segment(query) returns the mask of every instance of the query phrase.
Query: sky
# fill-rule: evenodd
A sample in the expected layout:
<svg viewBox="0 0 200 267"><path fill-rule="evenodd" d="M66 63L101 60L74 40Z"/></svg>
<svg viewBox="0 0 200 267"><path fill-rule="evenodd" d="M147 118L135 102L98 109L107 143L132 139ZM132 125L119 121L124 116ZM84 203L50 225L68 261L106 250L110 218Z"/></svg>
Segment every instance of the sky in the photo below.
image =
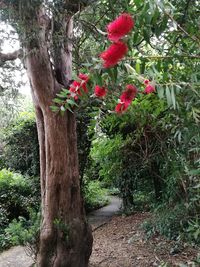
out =
<svg viewBox="0 0 200 267"><path fill-rule="evenodd" d="M3 41L1 44L1 52L4 53L10 53L20 48L20 47L17 34L15 33L13 33L13 28L9 25L6 24L2 22L0 22L0 36ZM31 96L30 87L28 80L28 79L25 69L24 71L20 71L18 68L13 74L15 78L16 82L18 82L22 81L22 84L19 88L19 92L22 94L29 96ZM21 63L22 62L18 59L16 59L16 63L19 67Z"/></svg>

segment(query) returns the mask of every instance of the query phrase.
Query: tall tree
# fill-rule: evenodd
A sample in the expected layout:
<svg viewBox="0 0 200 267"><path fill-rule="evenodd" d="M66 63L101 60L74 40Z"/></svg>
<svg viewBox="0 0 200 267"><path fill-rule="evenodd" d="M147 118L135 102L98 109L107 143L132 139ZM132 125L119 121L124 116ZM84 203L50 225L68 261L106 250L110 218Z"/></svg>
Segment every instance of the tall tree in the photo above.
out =
<svg viewBox="0 0 200 267"><path fill-rule="evenodd" d="M73 14L79 11L82 6L81 1L43 1L39 0L31 1L16 0L14 1L0 1L1 12L2 18L7 19L9 14L10 21L17 31L24 51L24 63L27 70L32 92L32 96L36 112L37 126L40 150L40 170L42 202L42 222L40 234L39 249L37 256L37 266L41 267L56 266L82 267L87 266L92 247L92 236L90 227L86 220L82 200L80 193L77 149L76 124L75 115L68 111L62 116L54 113L49 109L53 99L63 86L67 88L70 82L72 74L72 46ZM18 51L8 55L0 54L1 61L13 59L19 55Z"/></svg>

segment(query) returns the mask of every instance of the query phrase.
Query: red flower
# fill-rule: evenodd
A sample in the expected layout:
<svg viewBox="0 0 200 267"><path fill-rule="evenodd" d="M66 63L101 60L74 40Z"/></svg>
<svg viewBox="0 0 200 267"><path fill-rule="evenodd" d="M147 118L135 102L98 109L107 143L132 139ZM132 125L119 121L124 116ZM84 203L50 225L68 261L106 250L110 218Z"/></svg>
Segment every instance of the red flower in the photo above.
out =
<svg viewBox="0 0 200 267"><path fill-rule="evenodd" d="M133 85L130 84L126 86L126 90L124 91L120 97L120 101L123 103L125 103L130 104L132 101L136 96L137 92L137 88Z"/></svg>
<svg viewBox="0 0 200 267"><path fill-rule="evenodd" d="M80 86L81 88L81 82L75 81L74 80L69 89L70 93L71 91L71 96L74 97L75 100L79 99L78 98L78 94L79 96L83 95L81 93Z"/></svg>
<svg viewBox="0 0 200 267"><path fill-rule="evenodd" d="M76 93L80 95L81 95L80 89L81 83L82 82L74 81L73 81L71 85L69 90L74 93Z"/></svg>
<svg viewBox="0 0 200 267"><path fill-rule="evenodd" d="M104 67L107 68L112 67L118 63L126 54L128 50L128 48L126 44L120 41L115 43L114 43L110 45L110 46L107 50L100 54L100 56L104 61Z"/></svg>
<svg viewBox="0 0 200 267"><path fill-rule="evenodd" d="M85 93L88 93L88 88L87 90L86 82L82 82L81 85L82 90L83 89Z"/></svg>
<svg viewBox="0 0 200 267"><path fill-rule="evenodd" d="M123 15L122 13L119 17L109 24L108 23L107 29L108 35L108 39L115 42L117 41L124 36L129 33L134 26L134 21L130 15L125 13Z"/></svg>
<svg viewBox="0 0 200 267"><path fill-rule="evenodd" d="M149 94L156 91L155 87L149 84L145 87L144 93Z"/></svg>
<svg viewBox="0 0 200 267"><path fill-rule="evenodd" d="M73 99L77 99L79 98L77 97L82 95L81 89L84 89L82 90L86 93L88 93L88 90L86 86L86 81L82 80L81 82L75 81L74 80L69 89L71 93L71 96L75 98Z"/></svg>
<svg viewBox="0 0 200 267"><path fill-rule="evenodd" d="M137 88L133 85L130 84L126 86L126 90L124 91L120 97L120 104L119 102L115 108L115 110L117 113L121 113L125 111L126 111L127 107L128 108L132 101L136 96L137 92Z"/></svg>
<svg viewBox="0 0 200 267"><path fill-rule="evenodd" d="M108 90L104 87L101 87L97 85L95 87L94 94L98 97L104 97L106 95L107 91Z"/></svg>
<svg viewBox="0 0 200 267"><path fill-rule="evenodd" d="M85 74L80 73L78 76L80 80L81 78L81 86L85 93L88 93L88 88L87 90L86 83L88 82L89 78L89 76Z"/></svg>
<svg viewBox="0 0 200 267"><path fill-rule="evenodd" d="M149 84L149 80L147 78L144 82L145 85L148 85Z"/></svg>
<svg viewBox="0 0 200 267"><path fill-rule="evenodd" d="M89 76L85 74L80 73L78 76L80 79L86 82L88 82L89 78Z"/></svg>
<svg viewBox="0 0 200 267"><path fill-rule="evenodd" d="M115 112L120 113L125 112L123 111L127 111L126 110L129 106L131 104L125 103L118 103L115 108Z"/></svg>

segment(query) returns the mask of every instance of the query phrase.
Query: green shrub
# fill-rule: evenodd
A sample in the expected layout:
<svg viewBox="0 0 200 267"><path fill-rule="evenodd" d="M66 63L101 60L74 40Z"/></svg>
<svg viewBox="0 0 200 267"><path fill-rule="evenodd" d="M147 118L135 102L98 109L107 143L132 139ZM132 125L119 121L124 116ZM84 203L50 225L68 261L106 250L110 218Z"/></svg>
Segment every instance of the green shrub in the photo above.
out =
<svg viewBox="0 0 200 267"><path fill-rule="evenodd" d="M97 209L107 204L108 202L107 192L109 192L104 188L102 188L100 182L98 181L90 181L86 183L85 184L83 190L84 190L83 193L85 205L86 211L90 211L96 209Z"/></svg>
<svg viewBox="0 0 200 267"><path fill-rule="evenodd" d="M183 238L187 237L187 241L189 241L193 243L199 244L200 246L200 218L198 217L195 218L197 219L189 220L187 226L184 230L184 233Z"/></svg>
<svg viewBox="0 0 200 267"><path fill-rule="evenodd" d="M9 222L8 217L8 213L6 209L2 207L1 207L0 208L0 234L3 228L4 229L8 223ZM1 205L0 203L0 207Z"/></svg>
<svg viewBox="0 0 200 267"><path fill-rule="evenodd" d="M39 183L38 182L38 178L25 177L20 174L11 172L11 171L4 169L0 171L0 208L2 212L0 216L0 227L3 228L7 223L20 216L27 218L29 217L29 208L34 208L32 209L38 210L40 201L40 194L38 188Z"/></svg>
<svg viewBox="0 0 200 267"><path fill-rule="evenodd" d="M23 112L17 119L4 130L4 147L2 152L2 156L1 156L4 167L8 168L14 171L18 171L23 174L27 174L33 176L39 176L39 149L37 133L36 125L35 120L35 116L34 112Z"/></svg>
<svg viewBox="0 0 200 267"><path fill-rule="evenodd" d="M21 245L26 246L35 256L38 248L39 235L40 223L41 216L39 215L41 214L29 209L29 218L28 220L23 217L19 217L18 219L15 219L5 228L0 236L0 246L1 250L5 249L11 246Z"/></svg>
<svg viewBox="0 0 200 267"><path fill-rule="evenodd" d="M101 180L105 187L111 187L116 184L117 179L118 179L121 174L121 159L119 153L121 147L123 143L120 135L116 135L115 138L110 139L104 136L93 141L92 148L90 154L92 159L93 165L92 165L90 170L90 174L87 176L92 178L90 179L94 179L92 175L91 176L91 172L95 173L97 170L99 175L95 174L96 178Z"/></svg>
<svg viewBox="0 0 200 267"><path fill-rule="evenodd" d="M146 233L148 238L155 234L160 234L165 236L170 239L181 241L188 242L195 244L200 244L200 220L198 216L196 216L196 219L191 219L188 208L182 203L170 208L165 207L162 205L154 211L154 214L152 218L144 222L142 226Z"/></svg>

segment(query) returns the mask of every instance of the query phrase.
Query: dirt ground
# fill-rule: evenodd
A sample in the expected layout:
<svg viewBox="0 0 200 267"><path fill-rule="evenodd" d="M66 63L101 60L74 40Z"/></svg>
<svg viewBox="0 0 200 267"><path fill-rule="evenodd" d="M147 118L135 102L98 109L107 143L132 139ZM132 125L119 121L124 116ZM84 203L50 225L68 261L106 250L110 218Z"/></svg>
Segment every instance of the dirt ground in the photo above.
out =
<svg viewBox="0 0 200 267"><path fill-rule="evenodd" d="M153 266L172 267L176 266L183 267L199 267L200 264L194 262L197 256L200 251L185 244L182 244L177 250L177 242L167 240L163 237L157 236L148 239L140 226L150 215L149 213L138 213L129 217L118 216L114 216L110 222L97 229L93 233L94 239L93 252L90 261L90 267L149 267Z"/></svg>

